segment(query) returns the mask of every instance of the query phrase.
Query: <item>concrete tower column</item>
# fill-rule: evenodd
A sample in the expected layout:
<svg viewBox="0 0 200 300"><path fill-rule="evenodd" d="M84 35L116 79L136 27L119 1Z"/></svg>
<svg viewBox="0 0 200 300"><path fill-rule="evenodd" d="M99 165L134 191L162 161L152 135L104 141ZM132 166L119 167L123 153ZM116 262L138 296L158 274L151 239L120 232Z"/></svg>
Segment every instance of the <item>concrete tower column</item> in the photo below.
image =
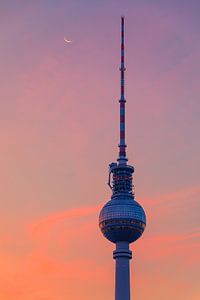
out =
<svg viewBox="0 0 200 300"><path fill-rule="evenodd" d="M113 253L113 257L116 261L115 280L115 300L130 300L130 263L129 261L132 257L132 251L130 251L128 242L117 242L116 245L116 249Z"/></svg>

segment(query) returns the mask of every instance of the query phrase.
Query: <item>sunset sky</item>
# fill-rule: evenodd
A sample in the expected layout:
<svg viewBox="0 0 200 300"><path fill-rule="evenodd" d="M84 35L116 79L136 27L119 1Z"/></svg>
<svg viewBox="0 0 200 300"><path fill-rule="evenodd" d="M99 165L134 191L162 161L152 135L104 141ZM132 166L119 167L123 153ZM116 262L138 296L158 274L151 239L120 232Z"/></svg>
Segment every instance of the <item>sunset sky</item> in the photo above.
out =
<svg viewBox="0 0 200 300"><path fill-rule="evenodd" d="M200 300L200 94L200 0L143 0L139 1L127 0L81 0L0 0L0 177L0 221L0 300L114 300L114 262L111 255L115 247L103 237L98 227L98 215L101 208L109 199L111 192L107 186L108 164L116 160L118 152L118 141L120 38L120 16L125 15L126 68L127 130L127 151L130 164L135 166L136 199L145 209L147 216L147 228L142 238L132 245L133 257L131 264L131 286L132 300ZM74 42L65 43L64 37Z"/></svg>

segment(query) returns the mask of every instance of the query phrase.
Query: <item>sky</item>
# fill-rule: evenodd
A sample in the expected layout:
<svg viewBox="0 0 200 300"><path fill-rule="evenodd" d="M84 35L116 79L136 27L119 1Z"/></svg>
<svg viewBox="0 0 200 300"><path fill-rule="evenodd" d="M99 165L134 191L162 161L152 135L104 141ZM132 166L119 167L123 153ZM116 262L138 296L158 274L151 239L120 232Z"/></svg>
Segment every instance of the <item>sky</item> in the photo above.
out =
<svg viewBox="0 0 200 300"><path fill-rule="evenodd" d="M119 100L120 28L120 16L125 15L126 68L127 130L127 151L130 164L135 166L134 180L137 200L145 209L147 217L147 226L142 238L132 245L133 257L131 264L131 293L133 299L142 300L200 300L200 217L200 173L200 138L200 83L200 4L199 0L183 1L148 0L134 1L61 0L25 1L0 0L0 153L0 189L1 193L0 210L0 300L89 300L114 300L114 262L111 255L115 245L104 239L98 227L98 215L101 208L110 198L111 192L107 184L109 163L115 161L118 154ZM74 42L64 43L64 37Z"/></svg>

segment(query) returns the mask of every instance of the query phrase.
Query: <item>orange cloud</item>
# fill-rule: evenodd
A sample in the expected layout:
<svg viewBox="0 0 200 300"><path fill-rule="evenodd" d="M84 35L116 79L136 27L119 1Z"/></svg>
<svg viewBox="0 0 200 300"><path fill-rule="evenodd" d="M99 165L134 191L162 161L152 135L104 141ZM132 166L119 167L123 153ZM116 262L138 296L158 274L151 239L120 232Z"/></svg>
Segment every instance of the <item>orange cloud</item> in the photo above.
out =
<svg viewBox="0 0 200 300"><path fill-rule="evenodd" d="M0 278L0 298L7 300L61 299L64 293L68 299L90 299L92 290L96 300L105 299L108 290L112 293L109 298L113 297L113 285L114 263L112 256L113 245L104 239L98 229L98 214L101 206L90 206L73 208L66 211L49 215L28 225L28 232L22 233L16 237L5 233L4 245L8 246L12 239L12 247L24 247L25 251L19 251L14 256L13 252L3 251L0 256L1 267ZM199 240L200 234L198 228L184 232L174 232L170 230L162 234L163 223L159 223L161 231L156 233L149 227L141 240L132 246L134 249L132 266L134 270L134 288L138 283L137 292L141 287L141 281L147 288L149 293L149 299L154 299L152 295L160 297L162 290L166 288L166 281L169 286L170 295L175 295L174 284L167 272L174 269L174 279L181 269L183 274L187 269L194 270L199 263ZM163 199L173 199L179 201L185 193L180 191L174 195L163 195ZM176 281L176 285L182 287L188 280L187 275L182 279ZM155 211L155 218L160 221L160 211L164 219L165 213L163 209ZM188 198L199 190L194 188L185 191ZM155 284L151 287L155 279L162 288L155 290ZM141 296L145 299L147 291L143 291ZM155 278L148 284L151 276ZM137 270L139 264L143 270ZM100 291L95 296L95 290ZM62 295L58 293L62 290Z"/></svg>
<svg viewBox="0 0 200 300"><path fill-rule="evenodd" d="M78 218L89 217L87 216L93 215L98 213L100 209L100 206L92 206L90 207L83 207L75 208L62 212L53 214L46 217L41 220L40 220L35 223L30 225L30 229L32 234L36 234L41 232L43 230L50 228L60 222L65 221L70 221L71 219Z"/></svg>

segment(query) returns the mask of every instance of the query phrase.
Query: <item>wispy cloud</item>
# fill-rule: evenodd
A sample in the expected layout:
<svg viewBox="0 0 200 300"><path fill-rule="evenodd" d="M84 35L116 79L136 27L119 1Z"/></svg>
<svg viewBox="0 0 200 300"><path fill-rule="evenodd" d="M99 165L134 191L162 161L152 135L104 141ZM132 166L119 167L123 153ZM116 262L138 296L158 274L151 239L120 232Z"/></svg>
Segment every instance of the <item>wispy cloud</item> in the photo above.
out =
<svg viewBox="0 0 200 300"><path fill-rule="evenodd" d="M100 206L92 206L90 207L83 207L73 208L69 210L67 210L63 212L52 214L48 216L43 218L44 219L39 220L34 223L30 225L30 229L33 234L41 233L41 231L46 229L47 228L52 228L52 227L60 222L65 221L70 222L71 219L84 218L85 216L85 218L91 215L95 215L99 212L100 208ZM86 221L88 220L86 219L85 219Z"/></svg>

